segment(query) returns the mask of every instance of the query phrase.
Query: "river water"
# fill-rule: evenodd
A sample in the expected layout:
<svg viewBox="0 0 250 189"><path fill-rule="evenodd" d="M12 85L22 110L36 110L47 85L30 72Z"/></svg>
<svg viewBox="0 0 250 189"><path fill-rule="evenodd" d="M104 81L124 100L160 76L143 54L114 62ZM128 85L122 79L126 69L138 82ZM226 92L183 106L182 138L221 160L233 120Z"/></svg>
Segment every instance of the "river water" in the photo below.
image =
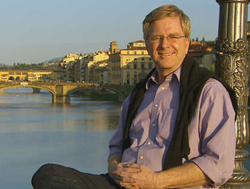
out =
<svg viewBox="0 0 250 189"><path fill-rule="evenodd" d="M114 132L117 126L119 115L120 105L114 102L102 101L90 101L89 99L71 96L71 104L57 105L52 104L52 95L44 91L41 93L32 93L32 89L28 88L23 89L6 89L4 94L0 94L0 148L1 152L0 159L0 189L31 189L30 180L35 171L42 165L46 163L57 163L72 167L82 171L94 173L102 173L107 171L108 143Z"/></svg>
<svg viewBox="0 0 250 189"><path fill-rule="evenodd" d="M81 171L93 173L102 173L107 171L108 143L117 127L119 116L120 104L108 101L91 101L90 99L72 96L70 104L56 105L52 103L52 95L45 91L38 93L33 93L31 88L19 89L6 89L4 94L0 94L0 149L1 153L0 158L0 189L32 189L30 182L33 174L40 166L46 163L56 163L75 168ZM245 163L248 170L250 170L250 160L248 159Z"/></svg>

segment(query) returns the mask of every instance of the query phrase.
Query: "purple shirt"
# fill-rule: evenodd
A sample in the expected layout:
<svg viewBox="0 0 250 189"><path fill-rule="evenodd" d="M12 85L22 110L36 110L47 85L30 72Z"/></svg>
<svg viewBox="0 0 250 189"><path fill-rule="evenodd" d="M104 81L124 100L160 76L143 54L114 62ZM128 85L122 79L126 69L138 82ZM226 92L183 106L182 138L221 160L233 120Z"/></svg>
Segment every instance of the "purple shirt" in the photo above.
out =
<svg viewBox="0 0 250 189"><path fill-rule="evenodd" d="M213 187L218 187L227 181L231 176L233 169L235 153L236 137L234 123L235 113L228 93L221 83L214 79L209 79L205 85L200 96L196 110L189 126L189 144L191 150L187 160L183 159L183 164L191 161L198 165L201 169L214 183ZM156 83L155 74L147 81L147 90L133 122L129 134L132 144L129 148L125 150L122 156L122 162L127 162L140 164L144 164L156 172L162 171L163 166L166 154L169 148L173 133L177 116L179 103L180 75L181 67L172 74L168 75L162 84ZM110 142L109 146L110 150L110 154L118 153L122 153L122 143L123 135L130 97L130 95L123 103L118 128ZM204 188L202 187L194 187L197 188Z"/></svg>

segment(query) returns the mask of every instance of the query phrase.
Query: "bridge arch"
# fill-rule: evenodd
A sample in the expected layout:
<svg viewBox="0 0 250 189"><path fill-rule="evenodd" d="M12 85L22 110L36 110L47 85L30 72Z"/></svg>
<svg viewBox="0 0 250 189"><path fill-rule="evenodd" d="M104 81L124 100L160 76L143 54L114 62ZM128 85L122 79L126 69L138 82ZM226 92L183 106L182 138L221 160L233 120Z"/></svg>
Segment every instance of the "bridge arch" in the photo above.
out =
<svg viewBox="0 0 250 189"><path fill-rule="evenodd" d="M1 91L2 90L10 88L37 88L45 90L53 94L54 94L54 91L52 89L40 86L34 85L27 85L29 86L21 85L17 85L19 84L15 85L1 87Z"/></svg>
<svg viewBox="0 0 250 189"><path fill-rule="evenodd" d="M66 95L69 101L71 99L69 99L70 97L69 96L75 92L85 89L90 89L94 91L102 91L100 90L104 88L115 93L118 95L118 101L121 102L125 99L126 95L126 87L120 88L120 84L118 88L118 86L108 85L99 85L97 86L93 85L89 85L91 86L86 86L71 88L71 89L67 91Z"/></svg>
<svg viewBox="0 0 250 189"><path fill-rule="evenodd" d="M54 101L55 93L55 91L49 88L41 86L35 85L30 85L26 86L25 84L21 85L20 84L16 84L16 85L5 86L0 88L0 92L3 92L4 89L13 88L35 88L42 89L48 91L51 95L52 93L52 102Z"/></svg>
<svg viewBox="0 0 250 189"><path fill-rule="evenodd" d="M120 88L110 85L104 85L103 88L105 88L116 93L118 96L118 100L119 102L123 102L124 99L125 101L125 99L127 95L127 93L126 95L128 89L127 89L125 85L122 89L122 91Z"/></svg>
<svg viewBox="0 0 250 189"><path fill-rule="evenodd" d="M71 89L66 92L66 95L69 96L74 93L78 91L80 91L87 88L91 88L87 86L83 86L81 87L76 87Z"/></svg>
<svg viewBox="0 0 250 189"><path fill-rule="evenodd" d="M16 79L12 76L11 77L10 75L9 80L13 80L12 81Z"/></svg>

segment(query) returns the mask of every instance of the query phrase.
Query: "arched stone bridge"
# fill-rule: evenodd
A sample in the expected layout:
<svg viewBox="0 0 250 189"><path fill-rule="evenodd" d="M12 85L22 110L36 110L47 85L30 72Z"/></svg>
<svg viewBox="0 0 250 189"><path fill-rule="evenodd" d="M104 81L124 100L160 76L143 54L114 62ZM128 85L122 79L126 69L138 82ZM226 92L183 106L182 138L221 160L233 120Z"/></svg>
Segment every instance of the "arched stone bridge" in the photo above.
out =
<svg viewBox="0 0 250 189"><path fill-rule="evenodd" d="M118 94L118 101L122 102L126 97L128 93L129 89L129 87L125 85L102 85L90 83L65 82L0 82L0 92L3 92L4 89L11 88L25 88L42 89L47 91L51 93L52 95L52 102L55 103L65 103L70 102L70 95L75 92L81 90L88 88L91 88L95 90L99 90L103 88L114 92Z"/></svg>

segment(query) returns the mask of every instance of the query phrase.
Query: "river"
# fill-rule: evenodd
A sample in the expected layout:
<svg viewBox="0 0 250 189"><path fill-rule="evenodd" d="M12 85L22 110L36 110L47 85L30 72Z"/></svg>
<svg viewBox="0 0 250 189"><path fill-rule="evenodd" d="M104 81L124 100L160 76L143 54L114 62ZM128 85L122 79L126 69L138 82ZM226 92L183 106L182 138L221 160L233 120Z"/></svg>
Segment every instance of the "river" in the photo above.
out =
<svg viewBox="0 0 250 189"><path fill-rule="evenodd" d="M117 126L119 116L120 104L108 101L90 101L89 99L71 96L71 104L56 105L52 104L52 95L45 91L38 93L32 93L32 89L28 88L23 89L6 89L4 94L0 94L0 148L1 152L0 159L0 188L13 189L31 189L30 180L35 171L42 165L46 163L57 163L72 167L82 171L94 173L102 173L107 171L108 143L114 132Z"/></svg>
<svg viewBox="0 0 250 189"><path fill-rule="evenodd" d="M52 95L45 91L41 91L41 93L33 93L31 88L16 89L6 89L4 94L0 94L0 148L1 152L0 159L0 189L32 189L30 182L33 174L40 166L46 163L56 163L75 168L81 171L96 173L102 173L107 171L108 143L116 129L119 117L120 104L108 101L93 101L84 97L71 96L71 103L58 105L52 104ZM248 170L250 170L250 160L248 159L245 163Z"/></svg>

